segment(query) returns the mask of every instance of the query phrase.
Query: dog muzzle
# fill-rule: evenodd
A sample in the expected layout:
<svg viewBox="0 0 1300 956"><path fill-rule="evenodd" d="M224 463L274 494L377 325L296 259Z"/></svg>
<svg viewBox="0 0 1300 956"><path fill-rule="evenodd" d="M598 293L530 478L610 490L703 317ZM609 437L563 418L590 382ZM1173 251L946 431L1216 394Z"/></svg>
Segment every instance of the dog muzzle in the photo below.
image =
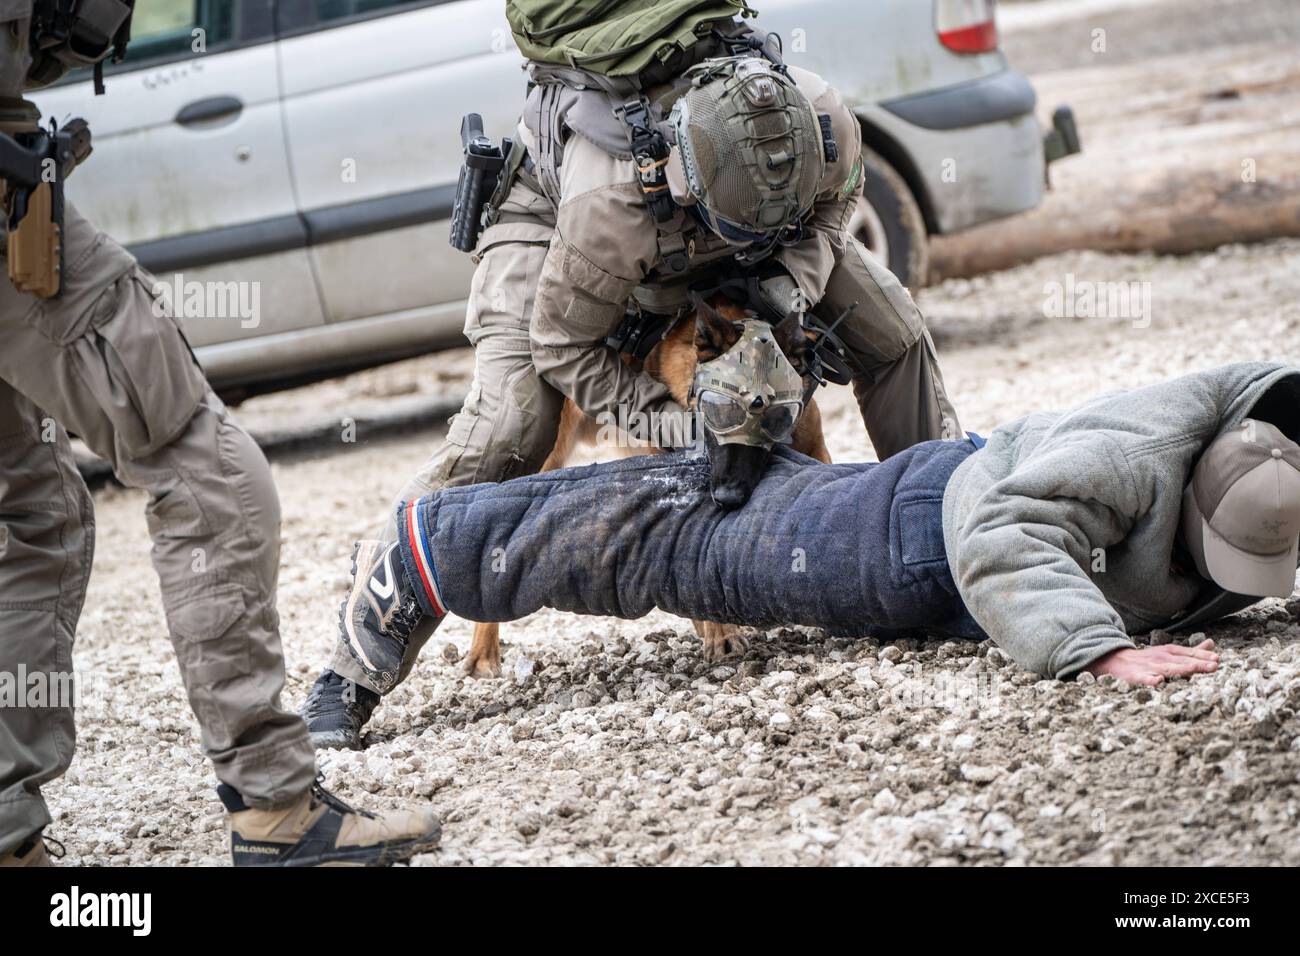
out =
<svg viewBox="0 0 1300 956"><path fill-rule="evenodd" d="M757 319L746 320L741 337L725 354L698 366L693 386L700 423L722 444L740 444L763 447L790 441L803 407L803 382L797 371L781 349L769 324Z"/></svg>

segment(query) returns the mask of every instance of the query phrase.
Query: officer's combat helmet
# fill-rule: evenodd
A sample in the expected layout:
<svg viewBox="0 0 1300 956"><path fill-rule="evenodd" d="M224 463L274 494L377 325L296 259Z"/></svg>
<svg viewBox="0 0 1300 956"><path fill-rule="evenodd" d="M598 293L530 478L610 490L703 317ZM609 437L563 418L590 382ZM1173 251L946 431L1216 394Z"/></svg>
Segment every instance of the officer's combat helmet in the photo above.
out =
<svg viewBox="0 0 1300 956"><path fill-rule="evenodd" d="M766 59L752 55L707 60L686 73L692 85L677 101L671 115L686 185L696 203L696 210L713 231L735 245L766 241L801 218L811 208L827 165L819 122L811 103L791 79Z"/></svg>

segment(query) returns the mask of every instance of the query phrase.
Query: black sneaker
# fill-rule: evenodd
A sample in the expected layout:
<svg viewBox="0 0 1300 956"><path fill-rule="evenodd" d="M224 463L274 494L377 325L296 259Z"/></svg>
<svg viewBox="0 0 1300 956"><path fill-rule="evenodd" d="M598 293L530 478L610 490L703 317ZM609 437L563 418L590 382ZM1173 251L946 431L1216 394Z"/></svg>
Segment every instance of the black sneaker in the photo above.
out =
<svg viewBox="0 0 1300 956"><path fill-rule="evenodd" d="M381 694L387 693L398 683L400 670L410 637L425 615L403 569L398 544L375 541L360 541L353 552L353 587L341 608L340 621L341 637L349 653Z"/></svg>
<svg viewBox="0 0 1300 956"><path fill-rule="evenodd" d="M292 804L273 810L250 809L236 790L222 783L217 791L228 813L233 864L237 866L381 866L399 862L436 847L440 839L440 822L430 811L395 811L379 814L356 810L323 788L318 781Z"/></svg>
<svg viewBox="0 0 1300 956"><path fill-rule="evenodd" d="M327 668L316 681L301 711L301 715L307 724L313 746L319 749L361 749L361 732L380 700L380 696L367 688L341 676Z"/></svg>

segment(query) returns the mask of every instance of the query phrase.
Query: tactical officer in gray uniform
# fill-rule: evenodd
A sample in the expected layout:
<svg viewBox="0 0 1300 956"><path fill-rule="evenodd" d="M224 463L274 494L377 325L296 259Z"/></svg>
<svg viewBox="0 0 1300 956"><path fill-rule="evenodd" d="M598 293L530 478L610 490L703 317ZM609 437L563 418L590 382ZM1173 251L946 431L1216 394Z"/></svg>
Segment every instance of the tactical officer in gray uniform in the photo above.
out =
<svg viewBox="0 0 1300 956"><path fill-rule="evenodd" d="M423 811L376 816L352 809L318 786L313 752L303 721L279 704L285 674L274 599L279 558L280 507L267 462L210 389L176 322L155 300L152 281L129 253L62 202L62 178L89 150L83 123L76 141L44 131L23 91L55 80L73 66L99 66L109 54L123 54L131 8L114 0L87 0L76 5L32 0L0 0L0 184L6 228L0 235L0 417L0 672L45 676L50 687L72 672L73 640L91 568L94 534L92 501L72 459L68 430L112 464L119 481L150 492L146 511L167 622L189 698L200 725L203 751L213 761L231 828L235 864L379 863L402 859L437 842L438 821ZM0 867L49 864L42 831L51 821L40 787L65 772L74 754L74 713L70 700L50 700L47 706L0 706Z"/></svg>
<svg viewBox="0 0 1300 956"><path fill-rule="evenodd" d="M452 421L446 441L398 495L405 502L444 487L502 480L537 471L553 447L565 396L590 416L653 425L642 437L665 449L683 444L687 415L662 384L625 364L607 341L626 318L664 330L687 313L690 291L709 292L736 275L755 278L750 306L777 319L809 307L824 328L834 323L846 368L877 455L882 459L920 441L961 436L922 317L905 288L846 229L864 185L859 124L839 94L818 76L781 63L778 40L730 19L703 35L675 70L629 82L555 63L530 62L530 94L479 242L465 330L476 352L476 373L463 409ZM380 698L407 674L432 629L416 628L400 660L369 644L359 620L385 602L365 586L382 574L398 531L391 520L376 540L362 541L355 552L352 589L341 614L341 639L330 666L318 679L304 711L317 746L358 747L362 728Z"/></svg>

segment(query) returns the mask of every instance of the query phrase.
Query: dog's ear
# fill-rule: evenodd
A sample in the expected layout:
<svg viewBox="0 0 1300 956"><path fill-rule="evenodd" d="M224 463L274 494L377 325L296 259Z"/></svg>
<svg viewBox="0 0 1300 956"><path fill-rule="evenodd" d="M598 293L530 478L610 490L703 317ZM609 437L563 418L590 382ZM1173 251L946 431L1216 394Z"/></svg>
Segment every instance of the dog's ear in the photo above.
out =
<svg viewBox="0 0 1300 956"><path fill-rule="evenodd" d="M700 297L693 296L696 330L695 339L699 362L705 362L717 358L731 348L740 338L741 328Z"/></svg>

